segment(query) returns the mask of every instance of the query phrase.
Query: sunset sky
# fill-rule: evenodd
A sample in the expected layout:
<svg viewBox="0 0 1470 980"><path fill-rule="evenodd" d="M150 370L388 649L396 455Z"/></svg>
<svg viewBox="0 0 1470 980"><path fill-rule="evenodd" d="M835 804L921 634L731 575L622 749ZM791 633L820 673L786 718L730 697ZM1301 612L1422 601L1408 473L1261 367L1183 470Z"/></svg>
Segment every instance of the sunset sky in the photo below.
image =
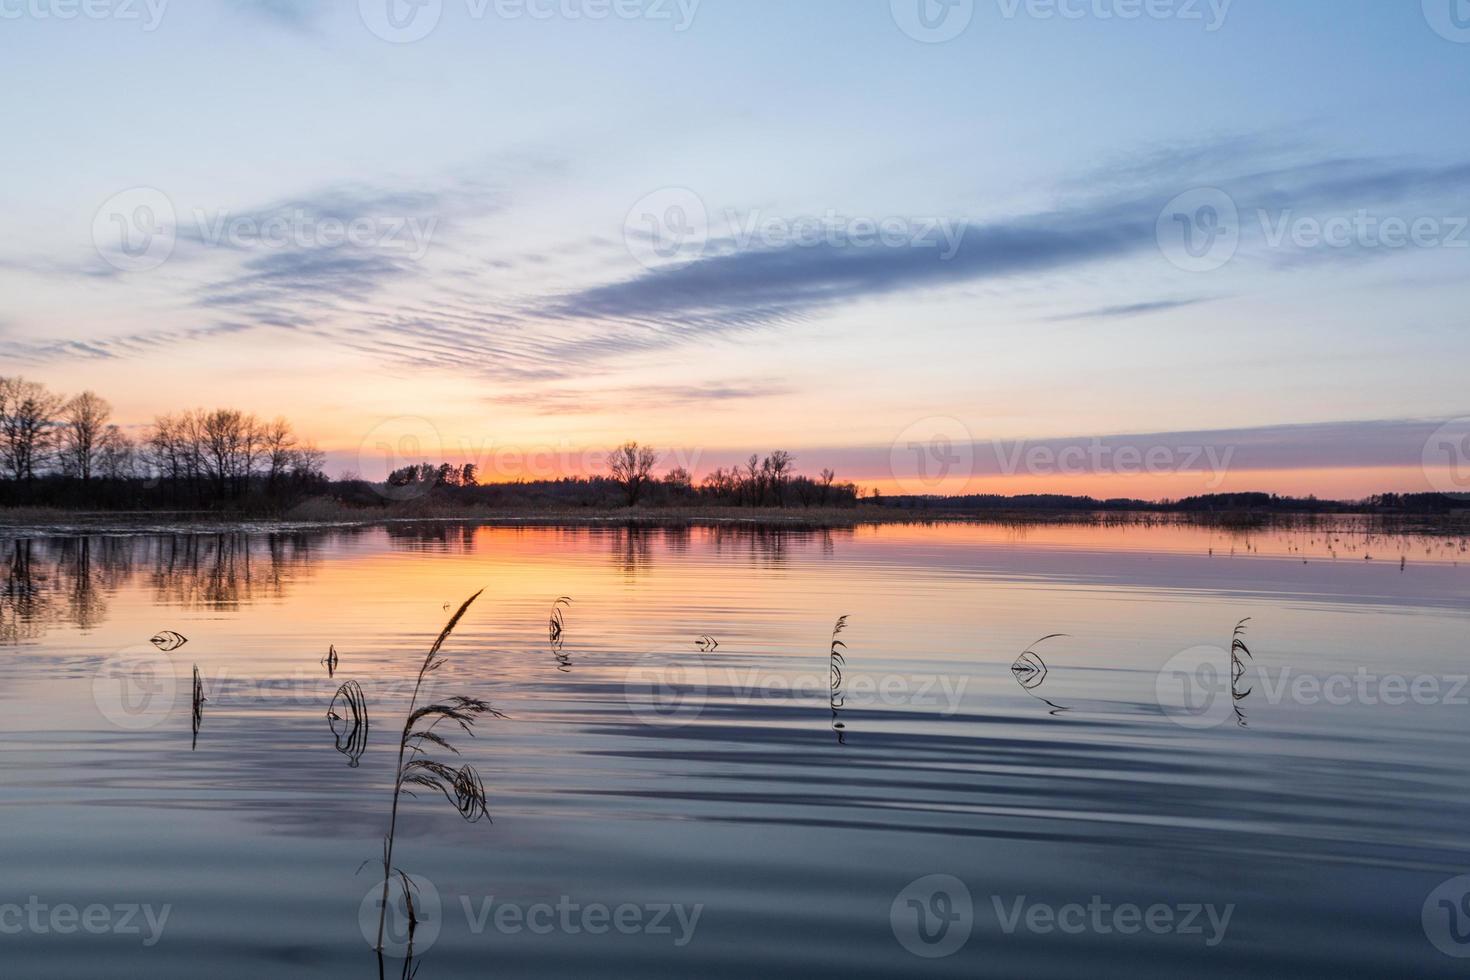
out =
<svg viewBox="0 0 1470 980"><path fill-rule="evenodd" d="M917 0L438 0L388 11L403 0L94 0L107 16L63 18L58 0L0 0L0 55L9 83L0 111L0 374L20 373L65 392L96 389L135 432L164 410L224 404L288 418L329 452L332 472L381 470L384 452L479 460L496 476L596 468L580 451L636 437L699 472L775 447L884 492L1038 491L1155 497L1244 488L1350 497L1387 489L1430 489L1425 445L1445 421L1470 415L1470 126L1470 21L1452 0L1158 0L1159 16L1123 16L1129 0L962 0L938 29L912 17Z"/></svg>

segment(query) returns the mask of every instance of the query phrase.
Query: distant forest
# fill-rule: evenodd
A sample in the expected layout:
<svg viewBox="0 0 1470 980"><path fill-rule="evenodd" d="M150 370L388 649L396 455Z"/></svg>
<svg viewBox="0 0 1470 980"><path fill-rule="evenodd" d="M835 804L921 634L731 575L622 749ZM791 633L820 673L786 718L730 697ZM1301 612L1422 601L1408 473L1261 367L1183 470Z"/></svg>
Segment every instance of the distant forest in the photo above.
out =
<svg viewBox="0 0 1470 980"><path fill-rule="evenodd" d="M0 506L110 511L199 511L261 515L295 514L306 519L377 510L441 515L459 510L555 512L625 508L884 509L923 518L990 513L1146 512L1200 514L1300 514L1373 513L1439 515L1465 511L1470 502L1438 494L1384 494L1353 503L1255 493L1216 494L1164 502L1051 495L885 496L876 491L867 495L826 468L814 477L798 473L794 455L781 450L750 456L742 466L718 469L698 480L681 466L659 472L659 453L632 441L609 453L607 476L483 483L476 465L426 462L403 466L379 484L359 479L330 480L323 471L325 456L284 418L265 420L237 409L191 410L159 416L135 439L113 422L110 403L91 391L68 398L20 377L0 377Z"/></svg>
<svg viewBox="0 0 1470 980"><path fill-rule="evenodd" d="M859 502L859 489L827 469L813 478L796 472L794 456L784 451L751 455L743 467L716 470L697 482L682 466L658 474L659 453L631 441L609 453L607 476L482 484L476 465L424 462L401 467L380 484L358 479L329 480L323 471L325 456L283 417L267 421L235 409L191 410L160 416L135 440L113 422L110 403L91 391L67 398L26 379L0 377L0 505L106 510L191 510L271 514L288 513L312 501L318 514L334 507L368 509L418 503L421 509L437 508L555 510L630 507L854 508Z"/></svg>

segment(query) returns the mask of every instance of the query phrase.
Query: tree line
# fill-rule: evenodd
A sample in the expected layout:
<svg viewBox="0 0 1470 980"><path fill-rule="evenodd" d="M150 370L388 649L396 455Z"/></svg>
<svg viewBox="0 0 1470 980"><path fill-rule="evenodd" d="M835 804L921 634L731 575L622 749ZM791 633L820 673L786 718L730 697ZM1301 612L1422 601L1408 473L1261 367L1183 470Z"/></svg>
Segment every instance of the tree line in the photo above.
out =
<svg viewBox="0 0 1470 980"><path fill-rule="evenodd" d="M542 503L559 502L575 506L627 504L754 507L855 507L859 490L853 483L839 483L833 470L824 468L816 478L795 473L795 456L779 449L764 457L753 453L742 466L717 469L697 482L685 467L675 465L660 476L655 474L661 456L654 448L628 441L607 454L608 475L535 481L481 487L479 472L475 464L424 463L407 465L391 472L385 482L391 490L415 497L437 492L441 497L483 501L492 494L501 501L509 493Z"/></svg>
<svg viewBox="0 0 1470 980"><path fill-rule="evenodd" d="M71 397L56 393L41 384L18 377L0 377L0 503L76 506L238 506L254 500L280 501L318 491L325 485L323 453L299 437L285 418L265 420L238 409L197 409L159 416L135 439L112 421L112 406L92 390Z"/></svg>
<svg viewBox="0 0 1470 980"><path fill-rule="evenodd" d="M160 415L133 436L113 421L112 405L92 390L68 397L25 378L0 376L0 505L38 505L116 509L183 508L280 511L310 497L330 497L351 507L379 506L389 501L427 497L481 507L731 506L736 507L851 507L858 502L858 487L838 481L830 468L811 478L795 472L795 456L783 450L751 455L742 466L718 469L697 482L682 465L656 476L660 453L634 441L609 452L607 476L483 485L476 464L424 463L401 467L376 486L354 478L331 482L324 476L325 455L282 418L266 420L236 408L195 409Z"/></svg>

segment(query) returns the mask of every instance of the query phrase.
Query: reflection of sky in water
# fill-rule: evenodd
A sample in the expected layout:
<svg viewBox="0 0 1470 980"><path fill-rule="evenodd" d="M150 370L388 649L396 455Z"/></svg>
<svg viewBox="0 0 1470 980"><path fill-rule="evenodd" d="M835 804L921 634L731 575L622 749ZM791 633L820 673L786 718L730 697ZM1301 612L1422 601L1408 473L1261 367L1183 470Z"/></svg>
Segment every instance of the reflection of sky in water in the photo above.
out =
<svg viewBox="0 0 1470 980"><path fill-rule="evenodd" d="M881 528L809 533L464 528L436 526L277 536L176 536L4 542L3 780L7 894L63 903L172 902L165 938L151 950L126 937L7 935L8 975L363 977L377 972L355 920L385 828L393 744L419 659L453 603L488 588L449 646L437 693L480 695L511 716L457 742L485 778L495 825L464 826L443 802L408 802L399 832L399 865L432 881L443 899L443 934L422 959L421 977L617 975L668 976L1118 975L1452 975L1457 964L1426 943L1418 918L1428 891L1465 867L1464 706L1306 703L1286 692L1300 677L1457 675L1465 668L1467 566L1460 540L1360 538L1299 531L1243 535L1182 527ZM1197 936L1005 935L990 900L1236 903L1227 941L1209 950ZM460 900L704 903L694 941L679 949L665 936L472 933ZM1218 648L1227 679L1231 629L1246 616L1256 666L1244 727L1189 728L1170 721L1155 693L1160 668L1196 645ZM974 936L961 954L935 962L911 958L889 931L889 904L912 879L939 871L964 878L978 902ZM169 659L178 693L155 727L130 732L108 722L93 699L95 674L118 650L140 648L162 628L190 637ZM373 723L359 769L340 753L326 714L340 683L361 683ZM832 737L827 668L832 624L848 614L844 746ZM1027 691L1010 669L1027 645L1047 634L1044 685ZM209 694L197 751L190 752L188 680L197 663ZM546 637L552 600L572 595L560 659ZM678 726L644 722L679 696ZM335 679L320 663L330 644L340 652Z"/></svg>

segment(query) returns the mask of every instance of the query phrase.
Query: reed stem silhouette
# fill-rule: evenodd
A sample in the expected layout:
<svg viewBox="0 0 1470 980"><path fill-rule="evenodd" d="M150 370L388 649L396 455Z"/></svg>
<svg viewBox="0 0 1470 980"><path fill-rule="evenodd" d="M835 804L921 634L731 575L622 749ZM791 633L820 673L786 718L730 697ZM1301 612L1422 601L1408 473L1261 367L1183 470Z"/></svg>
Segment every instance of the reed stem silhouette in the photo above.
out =
<svg viewBox="0 0 1470 980"><path fill-rule="evenodd" d="M376 948L381 954L390 886L394 871L393 854L399 806L403 793L417 797L410 785L430 789L443 794L457 808L464 819L472 823L489 816L483 781L469 764L456 769L428 757L425 745L434 745L454 754L459 754L446 738L434 731L440 722L447 720L457 723L465 733L474 737L473 727L482 715L500 719L505 716L480 699L458 696L441 703L418 707L418 700L425 678L447 662L439 656L440 650L474 602L483 594L483 589L465 601L449 620L433 644L420 668L400 742L389 828L384 844L384 879ZM406 889L405 893L412 923L412 896ZM398 870L399 877L407 882L407 875ZM427 720L427 727L415 727Z"/></svg>

